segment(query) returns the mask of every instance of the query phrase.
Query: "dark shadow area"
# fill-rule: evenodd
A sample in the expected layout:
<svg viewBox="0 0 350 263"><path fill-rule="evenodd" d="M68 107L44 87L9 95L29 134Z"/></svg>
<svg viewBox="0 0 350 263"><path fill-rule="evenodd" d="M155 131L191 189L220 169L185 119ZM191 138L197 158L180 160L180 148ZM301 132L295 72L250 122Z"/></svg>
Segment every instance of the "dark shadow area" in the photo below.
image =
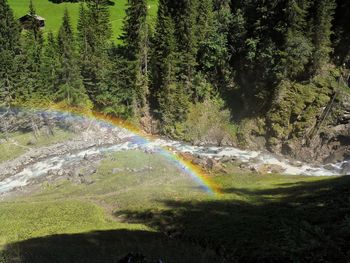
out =
<svg viewBox="0 0 350 263"><path fill-rule="evenodd" d="M4 253L5 257L5 262L52 263L79 263L83 262L100 263L121 263L130 262L124 258L129 254L142 255L138 258L144 258L144 260L129 261L132 263L158 263L160 259L161 262L168 263L186 262L190 263L195 262L216 262L213 252L203 250L187 243L181 243L171 240L163 234L145 231L112 230L110 231L99 231L81 234L68 234L56 235L32 239L8 245L5 249ZM0 263L1 262L1 252L0 254Z"/></svg>
<svg viewBox="0 0 350 263"><path fill-rule="evenodd" d="M225 199L202 202L162 201L169 209L165 211L146 211L142 213L134 211L125 211L121 212L130 221L145 223L176 239L188 241L215 250L217 254L228 262L350 262L350 177L339 177L321 181L280 185L273 189L263 190L237 189L226 189Z"/></svg>
<svg viewBox="0 0 350 263"><path fill-rule="evenodd" d="M164 263L207 262L344 262L350 262L350 177L338 177L314 182L298 182L294 184L281 184L272 189L259 190L230 188L225 190L224 198L210 201L183 201L163 200L167 210L125 211L118 212L118 216L123 215L127 221L147 224L163 233L125 230L103 231L80 234L58 235L32 239L8 245L5 249L6 262L78 262L118 262L129 253L140 253L147 259L141 263L156 262L161 258Z"/></svg>

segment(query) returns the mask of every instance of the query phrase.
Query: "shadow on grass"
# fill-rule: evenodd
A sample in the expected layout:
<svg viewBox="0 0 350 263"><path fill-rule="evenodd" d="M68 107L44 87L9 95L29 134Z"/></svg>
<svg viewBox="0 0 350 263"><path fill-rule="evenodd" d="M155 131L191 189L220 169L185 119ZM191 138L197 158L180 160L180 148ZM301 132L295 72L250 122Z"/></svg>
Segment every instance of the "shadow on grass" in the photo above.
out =
<svg viewBox="0 0 350 263"><path fill-rule="evenodd" d="M129 263L155 263L160 259L164 262L186 262L190 263L195 262L215 262L215 253L208 251L204 251L198 247L192 245L171 240L162 234L154 232L142 231L116 230L112 231L101 231L79 234L70 234L56 235L31 239L24 241L11 244L5 248L3 254L6 262L55 263L74 263L87 262L92 263L103 262L114 263L125 262L120 260L130 253L144 255L146 261L132 261ZM1 254L0 252L0 263L1 261Z"/></svg>
<svg viewBox="0 0 350 263"><path fill-rule="evenodd" d="M224 190L223 198L209 201L183 201L161 200L166 206L167 210L127 211L118 212L118 216L123 215L127 221L147 224L160 232L120 230L94 232L81 234L57 235L27 240L8 245L4 250L9 262L78 262L117 262L130 252L141 253L151 262L161 259L166 263L239 262L350 262L350 177L339 177L315 182L298 182L294 184L282 184L272 189L259 190L230 188Z"/></svg>
<svg viewBox="0 0 350 263"><path fill-rule="evenodd" d="M122 211L117 215L124 215L128 221L140 222L145 223L174 238L189 241L214 250L226 262L350 262L350 177L340 177L322 181L280 185L273 189L261 190L226 188L224 197L220 200L200 202L190 202L166 200L161 201L169 208L164 211ZM250 202L241 201L238 197L244 196L246 200L255 200Z"/></svg>

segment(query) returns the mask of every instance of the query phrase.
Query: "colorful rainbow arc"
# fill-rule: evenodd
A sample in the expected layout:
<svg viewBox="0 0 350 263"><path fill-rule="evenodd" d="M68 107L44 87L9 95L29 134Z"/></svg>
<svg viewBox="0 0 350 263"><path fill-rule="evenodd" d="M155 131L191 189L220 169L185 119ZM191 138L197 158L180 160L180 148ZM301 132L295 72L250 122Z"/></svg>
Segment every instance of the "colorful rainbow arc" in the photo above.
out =
<svg viewBox="0 0 350 263"><path fill-rule="evenodd" d="M181 156L172 150L164 147L159 147L158 153L167 159L168 161L172 163L191 178L195 183L199 185L201 189L208 193L213 195L217 195L221 193L220 188L210 177L202 168L185 159ZM91 119L107 124L112 125L116 127L123 128L134 134L136 137L135 143L142 145L143 144L147 144L152 141L154 137L142 131L132 124L131 123L119 118L110 116L99 112L95 112L83 113L68 109L63 110L59 108L54 107L50 108L31 108L29 109L38 112L47 111L51 111L56 113L65 114L69 114L74 116L86 118ZM20 108L20 110L28 110L28 108Z"/></svg>
<svg viewBox="0 0 350 263"><path fill-rule="evenodd" d="M195 182L206 192L210 194L217 195L221 193L220 187L213 181L210 177L202 168L183 158L183 157L169 149L162 147L158 153L160 154L177 167L181 169L185 174L189 175L191 179ZM140 144L147 144L153 139L151 135L145 133L130 123L124 120L115 117L107 116L104 114L96 112L92 113L92 114L97 120L106 122L111 124L117 127L121 127L128 130L138 136L139 141L137 142Z"/></svg>

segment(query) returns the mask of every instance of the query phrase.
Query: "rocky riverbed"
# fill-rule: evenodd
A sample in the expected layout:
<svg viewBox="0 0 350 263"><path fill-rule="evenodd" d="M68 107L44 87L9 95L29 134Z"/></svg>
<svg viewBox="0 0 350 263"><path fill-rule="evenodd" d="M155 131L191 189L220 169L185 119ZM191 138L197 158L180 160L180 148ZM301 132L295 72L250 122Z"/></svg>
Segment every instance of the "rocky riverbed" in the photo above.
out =
<svg viewBox="0 0 350 263"><path fill-rule="evenodd" d="M72 119L69 125L67 126L67 119L64 119L66 126L73 130L77 134L74 138L68 141L41 148L31 149L24 154L14 159L0 164L0 193L6 193L32 185L36 185L46 181L54 181L63 177L76 183L90 184L94 182L89 177L95 173L100 161L105 158L106 154L120 151L141 150L150 154L179 154L183 158L207 170L216 170L224 173L226 163L233 163L242 170L260 174L275 173L291 175L332 176L350 174L350 163L345 161L332 164L315 166L297 161L288 160L282 157L263 151L255 151L243 150L231 147L195 146L176 141L158 138L146 138L121 127L117 127L98 121L89 121L79 118L79 120ZM121 171L112 171L116 174ZM152 167L145 167L146 170ZM133 171L141 173L143 171Z"/></svg>

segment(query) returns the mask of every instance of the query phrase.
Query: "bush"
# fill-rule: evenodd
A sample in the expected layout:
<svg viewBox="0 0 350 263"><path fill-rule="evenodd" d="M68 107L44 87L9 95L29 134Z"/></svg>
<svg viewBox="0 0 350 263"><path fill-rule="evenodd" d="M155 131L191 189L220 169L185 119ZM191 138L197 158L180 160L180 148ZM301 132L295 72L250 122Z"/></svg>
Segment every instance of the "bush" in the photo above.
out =
<svg viewBox="0 0 350 263"><path fill-rule="evenodd" d="M220 100L215 98L213 99L207 99L202 102L199 102L190 106L189 112L187 116L187 119L184 124L184 130L185 140L189 141L195 144L202 144L225 145L232 145L235 140L237 130L236 125L232 124L231 119L230 112L223 107L223 102Z"/></svg>

